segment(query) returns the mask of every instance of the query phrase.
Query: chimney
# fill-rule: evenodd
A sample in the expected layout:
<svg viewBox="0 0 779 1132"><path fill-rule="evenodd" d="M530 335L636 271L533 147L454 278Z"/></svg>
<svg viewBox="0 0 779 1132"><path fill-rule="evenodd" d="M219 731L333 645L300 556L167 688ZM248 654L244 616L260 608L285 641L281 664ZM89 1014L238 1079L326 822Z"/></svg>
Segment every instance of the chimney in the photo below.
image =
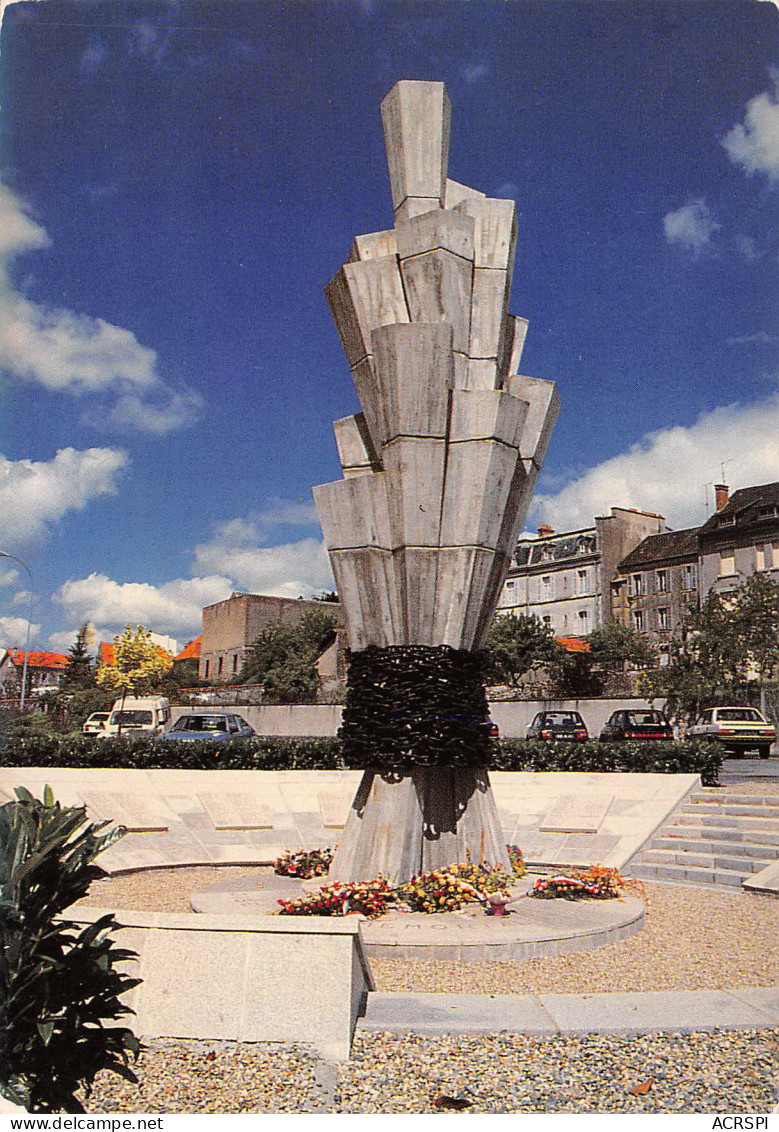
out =
<svg viewBox="0 0 779 1132"><path fill-rule="evenodd" d="M549 525L543 524L538 527L538 537L542 538L550 536L554 534L554 530Z"/></svg>
<svg viewBox="0 0 779 1132"><path fill-rule="evenodd" d="M715 507L716 511L720 511L729 503L729 489L727 485L721 484L714 485L715 495Z"/></svg>

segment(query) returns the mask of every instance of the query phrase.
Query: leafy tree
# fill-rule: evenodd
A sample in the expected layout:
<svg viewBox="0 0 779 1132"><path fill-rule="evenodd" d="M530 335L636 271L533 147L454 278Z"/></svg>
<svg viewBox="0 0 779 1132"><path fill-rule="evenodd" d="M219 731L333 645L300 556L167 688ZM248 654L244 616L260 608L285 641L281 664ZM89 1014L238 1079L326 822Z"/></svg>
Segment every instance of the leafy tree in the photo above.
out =
<svg viewBox="0 0 779 1132"><path fill-rule="evenodd" d="M99 686L117 696L127 694L143 695L157 688L172 667L173 657L151 641L150 631L139 625L135 631L128 624L122 635L114 638L114 657L112 663L101 665L97 670L96 679Z"/></svg>
<svg viewBox="0 0 779 1132"><path fill-rule="evenodd" d="M551 628L535 616L507 614L496 617L490 630L486 645L488 678L514 687L518 686L523 675L542 666L553 666L562 662L564 650L555 639Z"/></svg>
<svg viewBox="0 0 779 1132"><path fill-rule="evenodd" d="M593 664L606 671L623 672L628 664L641 668L655 666L658 660L658 653L646 636L630 627L615 622L611 622L591 632L586 639L590 647L590 657Z"/></svg>
<svg viewBox="0 0 779 1132"><path fill-rule="evenodd" d="M87 649L88 624L84 624L78 632L75 642L70 648L66 667L62 673L59 685L60 690L65 693L89 690L95 687L96 681L92 660Z"/></svg>
<svg viewBox="0 0 779 1132"><path fill-rule="evenodd" d="M266 628L247 651L240 679L242 683L261 683L268 699L283 703L306 702L315 698L319 687L319 678L316 668L316 661L333 639L335 631L335 621L331 612L324 608L307 610L296 623L274 623Z"/></svg>
<svg viewBox="0 0 779 1132"><path fill-rule="evenodd" d="M639 686L642 693L652 698L665 698L670 710L686 718L695 717L703 708L725 702L758 703L761 686L779 669L779 585L763 575L754 575L742 586L722 594L711 592L699 611L691 611L685 619L680 637L671 642L668 666L644 674Z"/></svg>

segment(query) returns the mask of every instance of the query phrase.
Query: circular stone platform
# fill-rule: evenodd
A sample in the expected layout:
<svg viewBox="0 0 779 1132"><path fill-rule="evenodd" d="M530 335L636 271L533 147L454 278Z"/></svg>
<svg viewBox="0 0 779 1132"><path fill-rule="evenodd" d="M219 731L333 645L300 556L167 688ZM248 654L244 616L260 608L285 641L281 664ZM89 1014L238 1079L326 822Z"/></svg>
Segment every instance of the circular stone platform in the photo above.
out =
<svg viewBox="0 0 779 1132"><path fill-rule="evenodd" d="M432 914L392 912L376 920L363 922L362 934L369 959L504 961L553 956L619 942L643 928L644 902L638 897L598 901L538 900L527 895L536 877L525 877L518 881L506 917L488 916L480 904L467 904L458 912ZM278 899L295 899L327 882L326 877L313 882L278 876L270 869L258 869L256 874L230 879L194 893L191 898L192 911L220 915L270 915L278 910Z"/></svg>

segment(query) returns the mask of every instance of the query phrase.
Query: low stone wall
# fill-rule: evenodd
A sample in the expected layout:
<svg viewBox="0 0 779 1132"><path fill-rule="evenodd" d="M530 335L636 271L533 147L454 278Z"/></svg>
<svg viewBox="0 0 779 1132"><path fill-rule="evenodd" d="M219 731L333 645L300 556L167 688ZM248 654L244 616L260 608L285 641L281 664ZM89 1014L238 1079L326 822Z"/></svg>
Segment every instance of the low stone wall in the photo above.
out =
<svg viewBox="0 0 779 1132"><path fill-rule="evenodd" d="M199 709L183 706L172 706L173 719L196 710L213 711L236 711L260 734L268 736L310 736L319 737L334 736L340 724L342 709L339 705L296 705L228 706L220 703L219 707L208 705ZM580 712L592 737L597 738L605 722L613 712L622 708L644 709L651 705L644 699L592 699L549 701L494 701L490 703L490 714L504 738L525 738L526 730L539 710L575 710Z"/></svg>
<svg viewBox="0 0 779 1132"><path fill-rule="evenodd" d="M375 987L361 936L361 917L335 918L319 917L293 918L172 914L119 911L115 919L125 927L116 937L120 945L137 951L139 958L126 964L127 972L142 980L124 999L135 1012L126 1022L140 1038L218 1039L251 1042L301 1043L313 1047L325 1060L348 1060L357 1019L363 1013L367 992ZM72 910L71 915L80 924L92 923L107 911L90 907Z"/></svg>

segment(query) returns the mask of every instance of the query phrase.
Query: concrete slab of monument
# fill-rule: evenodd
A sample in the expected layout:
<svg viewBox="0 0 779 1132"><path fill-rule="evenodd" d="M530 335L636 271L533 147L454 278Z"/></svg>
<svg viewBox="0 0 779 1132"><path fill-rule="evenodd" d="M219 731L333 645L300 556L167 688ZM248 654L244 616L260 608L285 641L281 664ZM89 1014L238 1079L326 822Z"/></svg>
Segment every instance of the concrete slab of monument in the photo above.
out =
<svg viewBox="0 0 779 1132"><path fill-rule="evenodd" d="M529 995L454 995L435 993L408 994L386 992L370 994L365 1015L357 1025L361 1031L413 1032L434 1035L450 1033L492 1033L503 1031L531 1034L546 1034L555 1029L547 1013L535 998Z"/></svg>
<svg viewBox="0 0 779 1132"><path fill-rule="evenodd" d="M572 865L594 863L621 868L641 848L690 790L700 785L699 776L691 774L658 774L555 772L514 772L492 771L489 776L506 835L523 850L527 859L548 864Z"/></svg>
<svg viewBox="0 0 779 1132"><path fill-rule="evenodd" d="M142 980L127 1000L137 1016L131 1021L134 1032L143 1039L157 1037L293 1043L311 1045L324 1059L347 1060L357 1019L364 1010L367 994L375 985L362 940L360 916L294 918L121 912L117 913L117 921L126 927L139 958L126 967ZM102 908L77 909L77 923L90 923L106 912Z"/></svg>
<svg viewBox="0 0 779 1132"><path fill-rule="evenodd" d="M691 1032L708 1029L748 1029L775 1026L779 1018L775 1008L746 1000L740 991L697 990L693 992L655 992L582 995L541 995L539 1001L561 1031L567 1033L609 1033L626 1036L643 1033L666 1032Z"/></svg>
<svg viewBox="0 0 779 1132"><path fill-rule="evenodd" d="M743 888L753 892L767 893L779 896L779 861L774 861L759 872L751 875L744 880L742 884Z"/></svg>

